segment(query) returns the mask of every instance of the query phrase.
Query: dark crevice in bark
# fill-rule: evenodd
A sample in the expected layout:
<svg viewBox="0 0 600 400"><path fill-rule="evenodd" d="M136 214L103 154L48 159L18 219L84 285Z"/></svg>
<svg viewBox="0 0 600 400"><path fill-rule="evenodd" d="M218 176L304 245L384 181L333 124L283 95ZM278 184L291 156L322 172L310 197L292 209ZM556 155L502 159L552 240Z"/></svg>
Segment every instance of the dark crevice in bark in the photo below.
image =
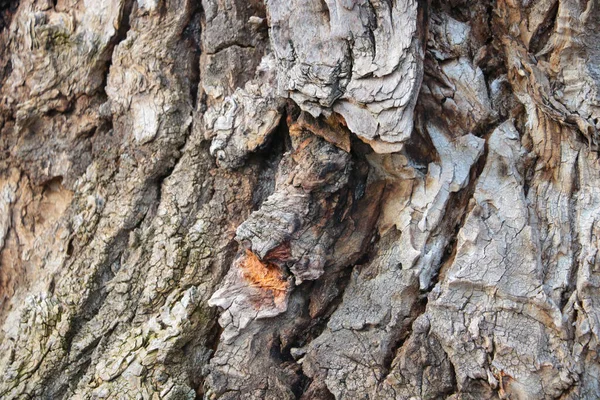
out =
<svg viewBox="0 0 600 400"><path fill-rule="evenodd" d="M192 133L193 125L190 125L186 131L182 143L174 150L175 157L173 161L167 161L166 170L159 172L157 176L151 181L150 185L156 186L157 190L157 194L156 198L152 203L150 207L151 210L155 211L149 214L152 218L155 216L155 212L160 203L162 199L162 192L164 183L166 179L170 177L180 161L184 153L184 150L189 139Z"/></svg>
<svg viewBox="0 0 600 400"><path fill-rule="evenodd" d="M125 0L122 12L120 16L119 27L114 38L112 39L112 43L107 51L111 53L108 55L104 70L103 81L101 85L101 89L100 95L106 98L106 87L108 78L115 54L115 52L121 42L126 39L128 33L131 27L130 24L135 0Z"/></svg>
<svg viewBox="0 0 600 400"><path fill-rule="evenodd" d="M320 12L328 23L330 22L330 13L329 8L325 0L320 0L320 3L321 7Z"/></svg>
<svg viewBox="0 0 600 400"><path fill-rule="evenodd" d="M487 161L488 149L488 139L498 124L496 124L488 130L484 137L485 142L482 154L471 168L469 176L469 182L466 187L450 197L445 210L446 219L447 223L441 225L432 235L433 237L450 234L450 239L446 245L441 259L438 265L437 272L432 278L429 288L425 291L429 292L439 281L444 279L446 270L452 265L457 250L458 234L463 227L470 210L470 203L479 179Z"/></svg>
<svg viewBox="0 0 600 400"><path fill-rule="evenodd" d="M98 350L98 346L101 346L104 340L112 335L118 325L115 325L108 330L104 335L96 338L84 348L74 361L67 365L67 371L69 371L68 378L66 382L60 379L51 382L54 386L49 385L47 389L51 399L59 399L66 398L66 395L71 391L75 390L78 384L90 367L93 367L92 355ZM64 378L66 374L61 377Z"/></svg>
<svg viewBox="0 0 600 400"><path fill-rule="evenodd" d="M196 212L201 209L203 205L208 203L214 197L215 190L212 184L202 185L203 184L195 180L194 185L200 188L199 193L196 194L196 197L191 207L191 212L184 216L184 221L180 228L182 234L188 230L195 221ZM206 158L212 167L214 167L214 159L210 158L209 151L210 141L202 141L197 148L198 153L206 155ZM210 180L206 179L201 182L207 182ZM205 161L202 160L198 162Z"/></svg>
<svg viewBox="0 0 600 400"><path fill-rule="evenodd" d="M246 161L246 165L259 165L259 171L256 182L257 184L253 192L252 197L253 211L258 210L262 204L275 190L275 180L279 164L285 152L290 149L289 128L286 121L286 112L284 111L278 126L263 145L255 152L251 153Z"/></svg>
<svg viewBox="0 0 600 400"><path fill-rule="evenodd" d="M374 254L375 238L373 238L369 248L353 266L341 270L336 278L335 283L338 293L330 302L324 312L315 317L309 319L309 324L302 329L302 335L285 348L288 353L292 347L305 348L309 346L311 342L320 336L327 328L330 318L343 302L345 291L351 279L354 268L358 268L369 263ZM313 379L305 375L303 369L302 364L300 364L304 385L303 389L299 395L304 395L314 381ZM329 391L324 383L319 386L319 392L321 396L328 394L331 397L324 397L333 399L335 397ZM306 285L304 289L308 296L314 286L319 283L315 282L310 285ZM302 398L312 399L313 397L298 396Z"/></svg>
<svg viewBox="0 0 600 400"><path fill-rule="evenodd" d="M0 0L0 34L11 24L12 18L16 12L19 6L20 2L19 0Z"/></svg>
<svg viewBox="0 0 600 400"><path fill-rule="evenodd" d="M303 369L301 367L296 370L298 377L297 381L291 385L291 389L297 399L301 398L309 387L312 381L309 377L304 374ZM293 362L295 361L290 361Z"/></svg>
<svg viewBox="0 0 600 400"><path fill-rule="evenodd" d="M310 383L310 378L303 373L302 366L296 363L296 361L289 351L289 347L283 347L280 336L276 336L271 344L270 351L270 357L279 362L280 366L285 372L289 380L288 383L290 389L296 398L300 398Z"/></svg>
<svg viewBox="0 0 600 400"><path fill-rule="evenodd" d="M403 321L402 326L398 328L397 337L392 341L389 349L388 349L381 366L381 378L378 380L380 385L392 371L392 366L393 362L396 357L398 352L402 347L406 341L411 336L413 324L417 318L425 313L428 299L426 295L422 294L414 303L409 316Z"/></svg>
<svg viewBox="0 0 600 400"><path fill-rule="evenodd" d="M220 344L220 339L224 330L218 322L219 314L216 309L208 311L214 316L209 321L210 328L205 336L197 338L201 340L205 340L203 344L199 344L192 342L183 348L184 354L188 354L187 348L191 348L195 346L206 347L208 354L200 370L190 375L190 387L196 392L196 398L203 398L206 389L205 382L206 377L209 371L206 367L210 364L216 353ZM223 276L221 276L219 280L222 280Z"/></svg>
<svg viewBox="0 0 600 400"><path fill-rule="evenodd" d="M523 187L524 195L529 201L529 194L531 187L532 182L534 182L536 166L539 158L533 150L532 146L531 137L526 133L525 136L521 135L524 148L529 152L527 157L525 161L523 175ZM523 125L514 124L517 131L522 132L525 126Z"/></svg>
<svg viewBox="0 0 600 400"><path fill-rule="evenodd" d="M77 372L69 377L69 385L65 384L60 386L57 391L51 391L49 394L49 398L54 399L63 399L67 398L67 394L70 390L74 390L76 387L78 382L82 379L86 372L90 367L92 363L92 352L89 352L89 354L85 354L81 356L78 362L76 369ZM97 345L100 340L98 339L93 345Z"/></svg>
<svg viewBox="0 0 600 400"><path fill-rule="evenodd" d="M9 57L7 60L6 57L0 54L0 60L3 60L5 62L2 67L0 63L0 88L4 86L4 82L11 74L13 69L12 62ZM14 116L9 112L3 112L5 117L14 121ZM3 108L3 104L0 104L1 108L0 107L0 112L4 111ZM4 126L0 125L0 129Z"/></svg>
<svg viewBox="0 0 600 400"><path fill-rule="evenodd" d="M456 368L454 364L446 352L444 350L444 354L448 361L449 366L450 370L449 375L452 381L452 387L445 391L440 393L438 398L443 398L447 399L452 398L453 394L459 395L460 393L457 380Z"/></svg>
<svg viewBox="0 0 600 400"><path fill-rule="evenodd" d="M306 306L300 323L295 328L291 337L286 336L284 345L281 342L281 336L278 337L274 352L270 355L279 361L282 368L288 369L292 367L297 379L290 387L297 399L306 398L306 394L314 380L305 374L302 363L298 363L298 358L292 354L292 349L306 348L310 343L324 332L331 316L335 311L342 301L344 291L350 279L350 269L340 270L341 276L335 281L339 291L337 296L330 302L326 311L322 314L316 317L310 317L309 307L310 301L306 300ZM312 282L302 285L301 289L305 298L309 297L312 289L319 282Z"/></svg>
<svg viewBox="0 0 600 400"><path fill-rule="evenodd" d="M556 23L559 6L559 2L555 0L555 2L548 14L541 25L538 28L530 40L529 51L537 57L542 56L541 52L545 50L546 46L555 30Z"/></svg>
<svg viewBox="0 0 600 400"><path fill-rule="evenodd" d="M405 146L405 153L410 156L410 160L413 167L423 174L427 174L429 164L433 162L439 162L440 158L433 144L429 135L422 133L427 131L426 130L423 122L433 116L427 115L428 113L420 109L419 104L417 104L418 112L423 117L417 117L415 121L415 125L418 125L418 129L414 129L410 139Z"/></svg>
<svg viewBox="0 0 600 400"><path fill-rule="evenodd" d="M204 11L200 2L194 4L194 8L187 24L183 32L183 39L189 43L190 51L192 52L191 69L191 75L190 94L192 101L192 107L195 111L197 107L199 83L200 83L200 66L201 44L201 27Z"/></svg>
<svg viewBox="0 0 600 400"><path fill-rule="evenodd" d="M329 303L322 313L311 318L309 324L303 332L304 336L300 337L298 341L288 347L303 347L307 345L313 340L321 335L327 327L330 318L342 303L345 290L348 286L353 268L347 268L334 275L336 276L335 283L338 293ZM312 288L319 282L315 282L310 285L307 285L304 291L307 296L310 295ZM310 304L308 301L307 306Z"/></svg>
<svg viewBox="0 0 600 400"><path fill-rule="evenodd" d="M233 41L235 42L226 42L221 44L216 48L212 51L207 51L203 54L210 55L215 55L222 51L223 51L231 47L238 47L244 49L255 49L256 47L257 46L241 43L240 43Z"/></svg>
<svg viewBox="0 0 600 400"><path fill-rule="evenodd" d="M5 81L10 75L12 71L12 63L10 55L9 38L9 33L7 29L10 25L13 17L17 11L20 3L19 0L0 0L0 89L4 86ZM2 112L5 106L4 102L0 100L0 112ZM13 118L12 113L5 113L7 118ZM0 131L2 128L2 120L0 117Z"/></svg>
<svg viewBox="0 0 600 400"><path fill-rule="evenodd" d="M111 64L114 55L114 51L122 41L126 39L128 33L131 28L131 18L135 1L133 0L126 0L124 4L119 28L114 39L114 43L112 49L113 53L111 56L110 60Z"/></svg>
<svg viewBox="0 0 600 400"><path fill-rule="evenodd" d="M83 326L82 320L75 319L64 338L66 353L65 359L63 359L63 365L56 366L56 370L62 373L53 374L42 380L45 390L52 399L59 399L65 397L69 389L74 389L78 383L92 364L92 356L97 347L101 343L103 338L108 337L112 334L116 327L116 325L112 327L103 335L96 338L84 348L79 350L76 356L71 351L72 342L76 335ZM97 313L93 312L91 318Z"/></svg>
<svg viewBox="0 0 600 400"><path fill-rule="evenodd" d="M572 178L572 191L569 202L569 217L570 229L572 236L571 248L573 253L571 270L570 273L568 286L563 290L560 307L564 314L566 305L574 292L576 291L577 279L579 268L581 250L581 246L579 240L579 231L577 227L577 208L580 189L580 177L579 158L583 156L580 150L575 159L574 164L574 172Z"/></svg>
<svg viewBox="0 0 600 400"><path fill-rule="evenodd" d="M355 263L349 266L333 272L331 276L327 276L328 272L318 280L313 282L305 283L299 288L303 293L304 297L309 297L317 285L324 284L326 279L334 277L334 284L337 292L336 296L331 299L323 311L308 318L308 323L302 326L297 337L285 346L284 351L289 352L292 347L300 348L308 346L311 342L322 334L327 327L330 318L343 302L345 291L350 281L353 272L356 268L360 269L362 265L365 265L371 262L375 254L374 248L379 240L375 234L370 241L368 247L362 254ZM307 303L306 315L310 315L309 309L310 303L310 299Z"/></svg>
<svg viewBox="0 0 600 400"><path fill-rule="evenodd" d="M473 2L466 0L454 0L450 1L442 0L431 0L431 8L437 11L441 11L445 12L453 18L461 22L469 23L471 20L471 13Z"/></svg>
<svg viewBox="0 0 600 400"><path fill-rule="evenodd" d="M204 384L206 375L206 365L208 365L215 354L219 345L219 340L223 331L217 321L218 315L215 310L210 310L206 317L209 322L210 327L200 327L203 331L207 328L206 334L197 336L183 346L181 350L186 360L186 367L189 380L189 386L195 391L197 400L204 398L205 390ZM204 317L200 322L204 322ZM196 353L201 353L196 357Z"/></svg>

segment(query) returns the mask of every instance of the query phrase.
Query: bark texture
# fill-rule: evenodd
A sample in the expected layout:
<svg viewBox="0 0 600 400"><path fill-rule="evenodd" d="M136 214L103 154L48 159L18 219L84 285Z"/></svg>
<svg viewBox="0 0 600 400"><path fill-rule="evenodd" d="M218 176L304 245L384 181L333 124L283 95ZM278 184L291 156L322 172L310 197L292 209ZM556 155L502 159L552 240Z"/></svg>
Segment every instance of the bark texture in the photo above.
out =
<svg viewBox="0 0 600 400"><path fill-rule="evenodd" d="M314 399L600 399L600 161L600 0L0 0L0 399Z"/></svg>

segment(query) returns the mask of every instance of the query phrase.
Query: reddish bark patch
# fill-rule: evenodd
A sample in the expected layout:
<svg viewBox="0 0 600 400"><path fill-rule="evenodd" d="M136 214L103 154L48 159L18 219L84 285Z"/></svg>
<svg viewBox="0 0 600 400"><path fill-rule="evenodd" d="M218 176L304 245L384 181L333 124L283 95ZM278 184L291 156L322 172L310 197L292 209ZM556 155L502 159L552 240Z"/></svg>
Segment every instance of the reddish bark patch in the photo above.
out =
<svg viewBox="0 0 600 400"><path fill-rule="evenodd" d="M278 266L272 263L261 261L259 257L250 250L246 250L245 254L239 265L243 272L243 276L252 286L272 293L276 303L284 300L290 284L285 280L282 272Z"/></svg>

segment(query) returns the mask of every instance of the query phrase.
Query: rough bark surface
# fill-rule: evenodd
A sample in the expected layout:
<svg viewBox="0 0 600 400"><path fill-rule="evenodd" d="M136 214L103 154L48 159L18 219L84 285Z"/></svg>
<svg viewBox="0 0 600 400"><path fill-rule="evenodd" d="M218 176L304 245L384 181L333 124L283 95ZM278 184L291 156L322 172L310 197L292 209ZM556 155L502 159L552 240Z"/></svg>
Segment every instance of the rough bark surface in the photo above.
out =
<svg viewBox="0 0 600 400"><path fill-rule="evenodd" d="M600 163L600 0L0 0L0 377L0 398L5 399L524 399L600 399Z"/></svg>

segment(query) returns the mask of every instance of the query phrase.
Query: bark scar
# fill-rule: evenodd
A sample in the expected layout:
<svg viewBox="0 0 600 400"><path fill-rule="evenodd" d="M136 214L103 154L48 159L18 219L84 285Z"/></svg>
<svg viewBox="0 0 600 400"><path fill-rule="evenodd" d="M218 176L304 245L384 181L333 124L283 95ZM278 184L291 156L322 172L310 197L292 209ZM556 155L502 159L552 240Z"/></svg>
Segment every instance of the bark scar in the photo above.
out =
<svg viewBox="0 0 600 400"><path fill-rule="evenodd" d="M289 288L289 284L284 277L280 268L274 263L261 261L259 257L250 250L246 250L245 254L239 264L243 272L243 277L252 286L263 290L272 292L276 305L285 300L286 293Z"/></svg>

